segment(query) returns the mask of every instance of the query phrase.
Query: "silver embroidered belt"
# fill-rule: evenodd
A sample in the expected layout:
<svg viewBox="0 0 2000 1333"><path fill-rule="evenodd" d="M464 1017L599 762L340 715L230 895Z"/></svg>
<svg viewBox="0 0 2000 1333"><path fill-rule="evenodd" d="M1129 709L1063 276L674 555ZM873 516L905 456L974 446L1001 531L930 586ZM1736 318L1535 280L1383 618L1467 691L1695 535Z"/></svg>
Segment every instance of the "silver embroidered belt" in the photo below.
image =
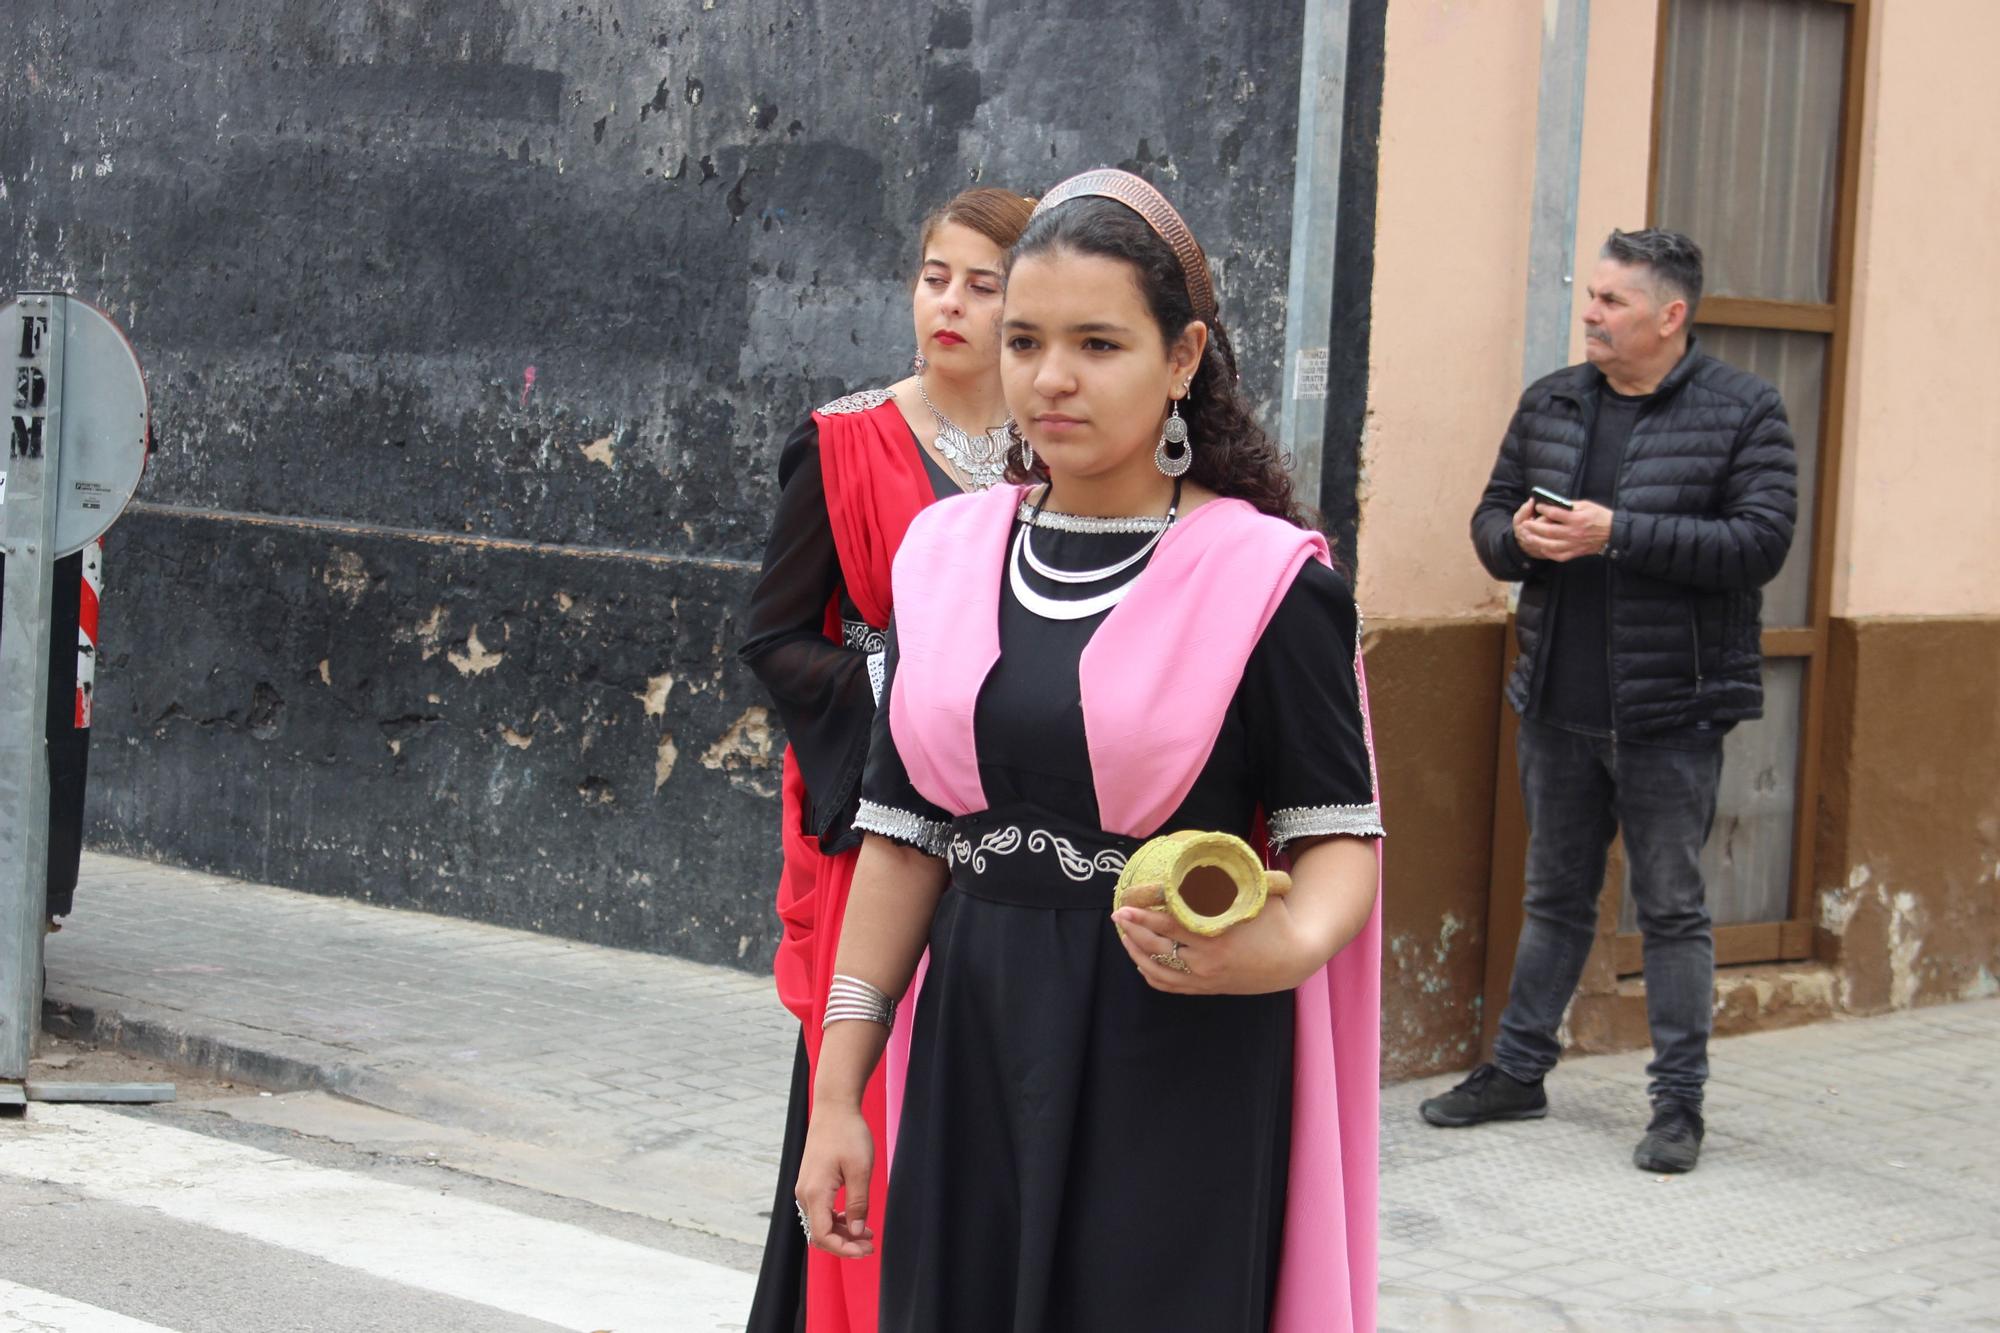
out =
<svg viewBox="0 0 2000 1333"><path fill-rule="evenodd" d="M945 854L955 888L973 896L1013 905L1063 909L1082 908L1109 911L1110 894L1139 840L1041 818L1011 818L1005 813L955 819Z"/></svg>
<svg viewBox="0 0 2000 1333"><path fill-rule="evenodd" d="M887 648L886 633L862 621L843 619L841 623L844 643L848 649L874 654Z"/></svg>

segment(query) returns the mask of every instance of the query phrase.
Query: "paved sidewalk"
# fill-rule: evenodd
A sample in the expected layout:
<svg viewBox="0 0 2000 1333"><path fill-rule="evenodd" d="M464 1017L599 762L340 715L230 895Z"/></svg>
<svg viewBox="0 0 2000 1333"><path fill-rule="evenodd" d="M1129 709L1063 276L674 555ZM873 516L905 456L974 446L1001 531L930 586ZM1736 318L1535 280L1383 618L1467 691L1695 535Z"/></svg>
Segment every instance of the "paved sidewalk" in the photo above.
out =
<svg viewBox="0 0 2000 1333"><path fill-rule="evenodd" d="M1603 1330L2000 1329L2000 1168L1992 1111L2000 1088L2000 1000L1716 1042L1704 1165L1687 1178L1649 1178L1628 1165L1644 1120L1643 1054L1573 1060L1551 1079L1552 1116L1538 1122L1439 1132L1419 1123L1414 1105L1453 1078L1395 1086L1384 1092L1383 1319L1384 1330ZM482 1155L501 1174L755 1245L769 1207L796 1030L764 977L88 855L73 924L48 942L50 999L101 1038L269 1086L324 1089L491 1142Z"/></svg>
<svg viewBox="0 0 2000 1333"><path fill-rule="evenodd" d="M1416 1118L1416 1102L1456 1082L1456 1075L1385 1089L1383 1235L1384 1325L1410 1329L2000 1329L2000 1158L1994 1108L2000 1093L2000 1002L1991 1000L1721 1040L1713 1044L1702 1165L1683 1177L1645 1176L1629 1164L1646 1119L1644 1053L1572 1060L1549 1077L1549 1118L1463 1130L1436 1130ZM1464 1307L1465 1323L1410 1317L1392 1323L1400 1292L1422 1305L1419 1293L1450 1295Z"/></svg>
<svg viewBox="0 0 2000 1333"><path fill-rule="evenodd" d="M798 1030L764 976L435 916L378 907L88 853L70 925L47 941L48 998L74 1012L86 1034L144 1053L262 1086L328 1090L429 1123L478 1132L518 1145L542 1187L568 1176L574 1195L761 1246L770 1203Z"/></svg>

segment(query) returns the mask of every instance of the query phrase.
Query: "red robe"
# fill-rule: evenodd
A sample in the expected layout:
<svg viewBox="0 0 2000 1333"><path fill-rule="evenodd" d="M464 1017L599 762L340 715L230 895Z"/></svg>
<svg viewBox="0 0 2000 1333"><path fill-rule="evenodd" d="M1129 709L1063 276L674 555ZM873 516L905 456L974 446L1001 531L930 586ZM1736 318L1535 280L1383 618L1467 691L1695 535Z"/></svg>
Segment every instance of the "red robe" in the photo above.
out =
<svg viewBox="0 0 2000 1333"><path fill-rule="evenodd" d="M908 426L892 399L859 410L838 411L852 399L816 411L826 503L846 594L869 625L885 630L891 611L891 565L910 522L936 495ZM809 1063L816 1070L821 1041L821 1022L858 854L855 848L831 856L820 853L817 839L805 833L806 790L800 770L788 747L784 761L782 830L784 863L776 905L784 930L773 968L781 1001L802 1023ZM815 1248L808 1252L806 1281L807 1333L874 1333L877 1323L879 1252L864 1260L841 1260ZM889 1158L883 1073L879 1068L866 1087L862 1111L879 1150L870 1182L870 1216L884 1216ZM839 595L828 608L827 637L841 642Z"/></svg>

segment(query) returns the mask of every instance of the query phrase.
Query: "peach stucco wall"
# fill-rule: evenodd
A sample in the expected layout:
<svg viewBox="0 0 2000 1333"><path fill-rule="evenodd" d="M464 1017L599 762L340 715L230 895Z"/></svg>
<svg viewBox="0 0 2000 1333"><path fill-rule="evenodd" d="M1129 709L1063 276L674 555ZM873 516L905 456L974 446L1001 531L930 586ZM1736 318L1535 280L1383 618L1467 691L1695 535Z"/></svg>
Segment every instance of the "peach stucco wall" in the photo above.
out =
<svg viewBox="0 0 2000 1333"><path fill-rule="evenodd" d="M2000 604L2000 415L1990 395L2000 266L1992 241L2000 214L2000 155L1994 148L1993 127L2000 124L2000 81L1992 77L1991 54L2000 37L2000 7L1989 0L1927 0L1923 5L1874 4L1856 243L1854 323L1833 612L1842 616L1997 614Z"/></svg>
<svg viewBox="0 0 2000 1333"><path fill-rule="evenodd" d="M1448 617L1498 615L1504 590L1483 572L1471 552L1466 526L1520 388L1540 53L1542 5L1458 0L1399 0L1388 13L1378 193L1369 416L1364 438L1359 566L1361 603L1372 617ZM1586 268L1611 226L1644 226L1656 23L1652 0L1592 5L1579 216L1578 263Z"/></svg>

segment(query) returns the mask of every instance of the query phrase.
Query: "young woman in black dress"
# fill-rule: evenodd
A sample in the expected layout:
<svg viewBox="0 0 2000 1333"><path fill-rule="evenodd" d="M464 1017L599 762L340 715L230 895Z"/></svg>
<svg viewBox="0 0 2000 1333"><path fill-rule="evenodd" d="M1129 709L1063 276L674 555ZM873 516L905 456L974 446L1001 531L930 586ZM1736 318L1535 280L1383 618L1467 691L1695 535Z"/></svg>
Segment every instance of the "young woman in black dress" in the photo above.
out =
<svg viewBox="0 0 2000 1333"><path fill-rule="evenodd" d="M1359 1330L1373 1327L1376 1035L1379 1020L1378 809L1352 593L1298 513L1281 459L1242 399L1203 256L1177 214L1142 180L1109 170L1072 179L1046 198L1011 258L1001 373L1023 439L1011 486L937 505L914 522L895 565L896 613L857 825L866 832L838 954L797 1196L803 1229L826 1253L859 1257L884 1237L881 1328L896 1333L1049 1333L1106 1329ZM1224 936L1201 939L1142 909L1110 910L1116 874L1144 838L1189 827L1251 836L1261 825L1294 874L1293 892ZM879 1143L857 1108L893 1024L915 1022L885 1219L868 1196ZM912 1015L893 1012L927 945L931 961Z"/></svg>

